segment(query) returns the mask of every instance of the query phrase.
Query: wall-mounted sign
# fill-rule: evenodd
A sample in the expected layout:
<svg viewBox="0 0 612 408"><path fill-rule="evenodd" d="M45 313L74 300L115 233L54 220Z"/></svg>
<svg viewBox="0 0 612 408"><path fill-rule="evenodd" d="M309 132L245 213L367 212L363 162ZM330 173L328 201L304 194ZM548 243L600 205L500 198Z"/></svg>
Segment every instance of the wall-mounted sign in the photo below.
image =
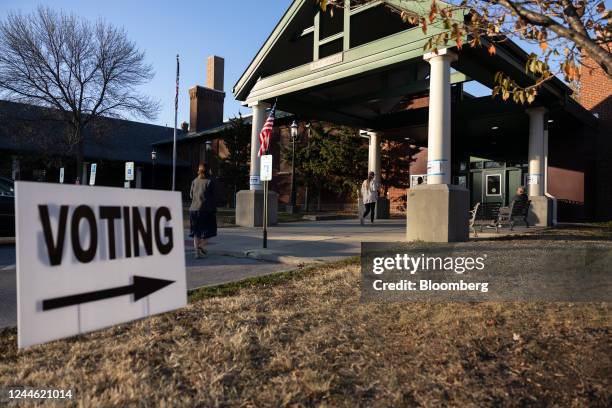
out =
<svg viewBox="0 0 612 408"><path fill-rule="evenodd" d="M535 185L539 184L539 175L537 174L531 174L527 175L527 184L530 185Z"/></svg>
<svg viewBox="0 0 612 408"><path fill-rule="evenodd" d="M310 67L311 70L315 70L344 61L343 60L343 52L342 52L311 62Z"/></svg>
<svg viewBox="0 0 612 408"><path fill-rule="evenodd" d="M65 172L64 167L62 167L60 168L59 177L59 183L62 184L64 183L64 178Z"/></svg>
<svg viewBox="0 0 612 408"><path fill-rule="evenodd" d="M250 176L250 180L249 182L250 186L258 186L261 184L260 179L261 178L257 175L253 176Z"/></svg>
<svg viewBox="0 0 612 408"><path fill-rule="evenodd" d="M260 168L260 177L261 181L271 181L272 179L272 173L273 159L272 155L263 155L262 157L261 155Z"/></svg>
<svg viewBox="0 0 612 408"><path fill-rule="evenodd" d="M186 306L186 283L181 196L178 192L93 187L85 194L78 186L25 182L16 182L18 342L20 348L91 331Z"/></svg>
<svg viewBox="0 0 612 408"><path fill-rule="evenodd" d="M415 174L410 176L410 187L413 187L417 185L423 184L427 184L427 175L425 174Z"/></svg>
<svg viewBox="0 0 612 408"><path fill-rule="evenodd" d="M126 162L125 165L125 180L129 181L133 181L134 179L134 162Z"/></svg>
<svg viewBox="0 0 612 408"><path fill-rule="evenodd" d="M97 165L96 163L92 163L91 166L89 182L89 185L94 186L95 184L96 175L97 171Z"/></svg>
<svg viewBox="0 0 612 408"><path fill-rule="evenodd" d="M446 165L447 161L445 160L431 160L427 162L427 174L428 176L439 175L445 175L446 173Z"/></svg>

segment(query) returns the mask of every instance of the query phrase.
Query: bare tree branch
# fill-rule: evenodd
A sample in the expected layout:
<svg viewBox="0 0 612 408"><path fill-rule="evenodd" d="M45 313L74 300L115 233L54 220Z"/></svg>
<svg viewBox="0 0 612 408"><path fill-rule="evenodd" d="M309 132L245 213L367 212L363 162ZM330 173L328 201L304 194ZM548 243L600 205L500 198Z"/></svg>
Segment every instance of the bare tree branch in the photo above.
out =
<svg viewBox="0 0 612 408"><path fill-rule="evenodd" d="M0 21L0 96L9 100L57 109L71 132L66 138L68 148L76 147L77 168L82 160L82 150L87 127L102 116L121 118L130 115L137 118L154 119L159 111L159 103L140 93L138 88L153 77L152 67L145 63L145 56L127 36L125 31L114 27L103 21L93 23L80 19L73 15L55 11L41 6L34 13L27 15L11 13L4 21Z"/></svg>

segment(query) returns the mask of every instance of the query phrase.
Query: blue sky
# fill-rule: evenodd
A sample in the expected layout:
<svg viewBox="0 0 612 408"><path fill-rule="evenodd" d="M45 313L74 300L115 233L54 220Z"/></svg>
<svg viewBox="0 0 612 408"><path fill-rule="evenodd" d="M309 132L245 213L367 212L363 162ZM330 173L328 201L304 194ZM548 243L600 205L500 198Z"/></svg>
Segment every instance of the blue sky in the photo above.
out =
<svg viewBox="0 0 612 408"><path fill-rule="evenodd" d="M215 54L225 58L225 118L236 116L240 110L243 114L251 112L234 100L231 90L237 80L290 4L292 0L201 0L197 1L175 0L106 0L102 1L80 0L0 0L0 18L4 18L9 11L32 12L39 4L67 11L91 20L102 18L115 25L125 27L129 37L146 53L147 61L152 64L156 73L155 78L142 90L161 101L161 110L155 124L172 126L174 119L175 55L179 53L181 60L181 83L178 122L189 121L189 108L188 87L198 84L204 85L206 57Z"/></svg>

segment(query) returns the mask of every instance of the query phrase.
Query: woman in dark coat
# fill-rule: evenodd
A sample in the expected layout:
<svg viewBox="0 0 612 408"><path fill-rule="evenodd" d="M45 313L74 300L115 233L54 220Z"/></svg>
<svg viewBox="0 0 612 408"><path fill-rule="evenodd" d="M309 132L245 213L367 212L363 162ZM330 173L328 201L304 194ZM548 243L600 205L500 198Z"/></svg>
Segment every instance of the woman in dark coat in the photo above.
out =
<svg viewBox="0 0 612 408"><path fill-rule="evenodd" d="M198 170L198 175L192 182L190 192L190 196L192 200L190 208L190 237L193 237L194 241L195 257L200 258L206 256L207 252L205 248L208 239L217 235L216 211L215 188L213 180L209 177L207 168L205 164L200 164Z"/></svg>

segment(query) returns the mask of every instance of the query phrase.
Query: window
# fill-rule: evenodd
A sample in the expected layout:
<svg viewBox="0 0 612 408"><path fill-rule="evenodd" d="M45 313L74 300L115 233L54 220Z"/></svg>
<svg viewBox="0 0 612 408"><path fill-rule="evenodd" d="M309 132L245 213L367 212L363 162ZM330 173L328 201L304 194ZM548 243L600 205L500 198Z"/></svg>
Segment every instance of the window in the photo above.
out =
<svg viewBox="0 0 612 408"><path fill-rule="evenodd" d="M504 167L506 163L502 162L490 161L486 161L484 164L484 168L497 168Z"/></svg>
<svg viewBox="0 0 612 408"><path fill-rule="evenodd" d="M403 21L401 15L393 11L383 4L381 4L358 13L351 16L350 48L352 48L389 36L414 27L415 26Z"/></svg>
<svg viewBox="0 0 612 408"><path fill-rule="evenodd" d="M490 174L486 176L486 196L501 196L501 174Z"/></svg>
<svg viewBox="0 0 612 408"><path fill-rule="evenodd" d="M343 48L343 39L341 38L320 46L319 51L319 58L322 59L335 54L342 52Z"/></svg>
<svg viewBox="0 0 612 408"><path fill-rule="evenodd" d="M343 31L344 13L344 8L337 8L333 7L333 17L329 7L326 12L321 12L320 17L320 38L321 40L331 36L339 33Z"/></svg>

